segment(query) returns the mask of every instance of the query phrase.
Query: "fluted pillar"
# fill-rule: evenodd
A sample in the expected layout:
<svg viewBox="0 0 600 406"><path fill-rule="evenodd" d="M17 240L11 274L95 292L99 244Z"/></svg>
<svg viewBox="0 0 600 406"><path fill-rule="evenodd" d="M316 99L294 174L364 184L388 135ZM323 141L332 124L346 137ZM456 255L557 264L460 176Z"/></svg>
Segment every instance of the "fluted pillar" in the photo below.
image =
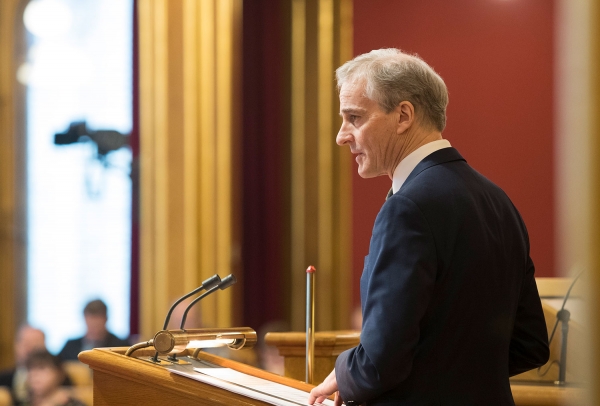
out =
<svg viewBox="0 0 600 406"><path fill-rule="evenodd" d="M339 104L334 75L335 68L352 57L352 0L291 0L291 70L290 75L291 109L290 178L291 192L290 205L291 243L290 276L291 320L293 329L303 329L305 316L305 270L308 265L316 265L316 326L317 330L348 328L351 300L351 174L350 152L335 145L335 137L340 124Z"/></svg>
<svg viewBox="0 0 600 406"><path fill-rule="evenodd" d="M140 94L141 256L140 260L141 332L147 337L160 328L167 310L175 298L192 289L212 274L219 273L222 277L232 272L240 278L239 237L239 187L236 183L239 157L239 102L241 0L139 0L138 7L140 48ZM208 326L230 326L237 318L231 289L211 296L201 303L202 324Z"/></svg>
<svg viewBox="0 0 600 406"><path fill-rule="evenodd" d="M25 52L23 20L22 16L25 2L17 0L5 0L0 3L0 355L0 369L13 366L13 341L18 325L26 320L26 272L25 185L25 162L24 89L16 80L17 68Z"/></svg>
<svg viewBox="0 0 600 406"><path fill-rule="evenodd" d="M25 49L23 18L23 11L27 2L20 0L8 0L0 2L0 67L0 355L0 369L13 366L13 341L18 324L25 322L27 317L26 266L26 251L25 156L25 110L24 87L17 82L17 67L24 61Z"/></svg>
<svg viewBox="0 0 600 406"><path fill-rule="evenodd" d="M590 38L592 39L591 65L592 81L592 101L591 110L592 123L591 142L592 148L591 152L592 160L591 190L592 213L592 235L590 243L591 251L591 270L593 284L592 293L589 297L589 314L593 324L591 331L592 351L592 376L589 382L597 382L600 378L600 322L596 314L600 306L600 249L600 193L600 5L596 2L592 2L592 20L591 24L592 30ZM600 404L600 386L592 383L593 393L592 404Z"/></svg>

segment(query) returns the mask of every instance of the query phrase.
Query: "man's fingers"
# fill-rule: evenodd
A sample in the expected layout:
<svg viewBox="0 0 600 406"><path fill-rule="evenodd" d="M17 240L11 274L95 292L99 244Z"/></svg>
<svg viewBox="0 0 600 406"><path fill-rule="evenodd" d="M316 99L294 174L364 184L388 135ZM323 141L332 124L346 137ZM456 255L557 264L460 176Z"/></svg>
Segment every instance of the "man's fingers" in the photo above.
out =
<svg viewBox="0 0 600 406"><path fill-rule="evenodd" d="M324 381L320 384L311 390L309 394L308 402L311 406L316 402L321 403L325 401L329 395L336 393L337 397L337 385L335 377L335 368ZM334 404L338 406L342 404L341 397L339 403Z"/></svg>
<svg viewBox="0 0 600 406"><path fill-rule="evenodd" d="M311 390L310 395L309 393L308 403L311 405L315 403L321 403L325 401L328 397L329 395L328 393L324 393L321 388L321 384ZM341 401L339 404L341 405Z"/></svg>
<svg viewBox="0 0 600 406"><path fill-rule="evenodd" d="M319 386L312 389L309 395L308 402L310 404L318 403L322 403L327 397L327 395L324 395L321 391Z"/></svg>

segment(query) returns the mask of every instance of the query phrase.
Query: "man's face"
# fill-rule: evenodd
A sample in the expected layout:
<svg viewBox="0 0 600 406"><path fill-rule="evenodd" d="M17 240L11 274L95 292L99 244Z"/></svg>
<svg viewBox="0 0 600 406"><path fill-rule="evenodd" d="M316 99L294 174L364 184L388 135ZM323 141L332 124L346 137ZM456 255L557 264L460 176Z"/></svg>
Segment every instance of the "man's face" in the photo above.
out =
<svg viewBox="0 0 600 406"><path fill-rule="evenodd" d="M106 327L107 317L103 315L91 314L84 315L87 328L86 338L97 341L104 339L106 332Z"/></svg>
<svg viewBox="0 0 600 406"><path fill-rule="evenodd" d="M47 395L60 386L64 377L60 371L52 366L36 366L29 369L27 375L28 389L37 397L42 397Z"/></svg>
<svg viewBox="0 0 600 406"><path fill-rule="evenodd" d="M36 350L45 349L45 337L43 332L37 329L25 325L19 332L15 345L15 350L16 360L19 365L23 365L30 354Z"/></svg>
<svg viewBox="0 0 600 406"><path fill-rule="evenodd" d="M394 145L399 141L398 126L399 114L395 111L387 113L374 101L365 96L364 83L360 82L348 82L343 84L340 90L340 114L343 120L342 124L336 139L337 144L341 146L347 143L359 166L358 171L359 175L364 178L369 178L387 174L391 178L397 162L393 161L396 156Z"/></svg>

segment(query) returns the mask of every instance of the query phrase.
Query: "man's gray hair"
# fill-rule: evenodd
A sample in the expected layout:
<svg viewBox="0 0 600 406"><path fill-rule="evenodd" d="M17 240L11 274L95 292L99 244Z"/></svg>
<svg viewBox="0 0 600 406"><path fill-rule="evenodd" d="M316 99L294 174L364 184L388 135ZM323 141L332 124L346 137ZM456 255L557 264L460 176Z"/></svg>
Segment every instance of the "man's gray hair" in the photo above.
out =
<svg viewBox="0 0 600 406"><path fill-rule="evenodd" d="M413 104L418 117L424 120L423 125L432 126L440 132L444 129L446 122L446 108L449 100L446 86L443 80L429 65L416 55L411 55L394 48L374 50L358 56L352 60L347 62L336 70L336 77L339 90L345 82L365 81L365 96L377 102L386 113L390 113L403 101L408 101Z"/></svg>

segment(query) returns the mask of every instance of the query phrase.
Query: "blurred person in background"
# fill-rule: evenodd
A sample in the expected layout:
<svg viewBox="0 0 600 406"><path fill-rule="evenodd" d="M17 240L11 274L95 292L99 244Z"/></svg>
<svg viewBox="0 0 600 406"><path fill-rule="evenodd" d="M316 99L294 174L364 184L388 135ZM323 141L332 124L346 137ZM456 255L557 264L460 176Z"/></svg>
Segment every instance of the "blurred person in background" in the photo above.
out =
<svg viewBox="0 0 600 406"><path fill-rule="evenodd" d="M192 298L183 302L174 309L172 313L168 324L167 329L180 329L182 318L187 306L196 298ZM199 303L195 303L197 304L190 309L187 315L184 327L187 329L196 328L200 328L207 327L202 324L201 316L201 312L200 308ZM171 301L175 302L176 298Z"/></svg>
<svg viewBox="0 0 600 406"><path fill-rule="evenodd" d="M23 325L18 330L14 345L15 361L15 367L10 369L6 370L0 372L0 385L9 388L14 404L19 404L26 401L27 397L26 380L27 376L26 361L29 355L36 350L45 349L45 335L43 331L28 325Z"/></svg>
<svg viewBox="0 0 600 406"><path fill-rule="evenodd" d="M259 329L258 336L258 341L256 349L259 367L264 370L283 376L284 374L284 357L279 354L279 350L276 346L267 345L265 338L266 334L272 332L283 332L290 331L289 323L282 320L275 320L265 324Z"/></svg>
<svg viewBox="0 0 600 406"><path fill-rule="evenodd" d="M32 352L27 359L26 365L27 371L26 387L28 392L29 400L18 405L35 406L85 406L82 402L71 397L69 389L63 386L66 378L66 374L63 368L60 358L51 354L47 350L43 349Z"/></svg>
<svg viewBox="0 0 600 406"><path fill-rule="evenodd" d="M360 305L355 307L352 313L351 318L351 329L360 331L362 328L362 310L360 306Z"/></svg>
<svg viewBox="0 0 600 406"><path fill-rule="evenodd" d="M90 302L86 305L83 312L87 330L84 336L76 339L69 339L58 355L63 361L70 360L77 360L77 357L80 352L94 348L109 347L118 347L129 346L129 342L116 336L106 329L107 315L107 305L101 300L97 299Z"/></svg>

